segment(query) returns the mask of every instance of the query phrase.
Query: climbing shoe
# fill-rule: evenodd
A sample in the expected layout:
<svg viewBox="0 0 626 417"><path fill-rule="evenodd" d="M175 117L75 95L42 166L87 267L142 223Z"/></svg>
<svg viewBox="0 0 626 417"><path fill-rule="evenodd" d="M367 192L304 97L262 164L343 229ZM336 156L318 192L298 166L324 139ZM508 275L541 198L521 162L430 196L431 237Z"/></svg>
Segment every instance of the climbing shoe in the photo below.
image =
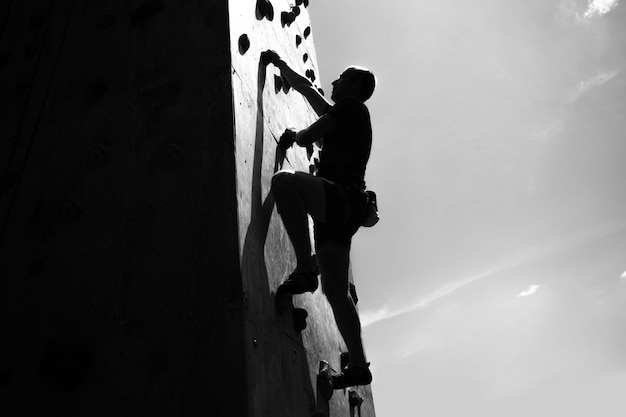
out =
<svg viewBox="0 0 626 417"><path fill-rule="evenodd" d="M276 297L279 298L285 295L289 294L293 295L308 292L314 293L319 285L316 271L305 271L296 269L278 288L276 292Z"/></svg>
<svg viewBox="0 0 626 417"><path fill-rule="evenodd" d="M369 363L365 366L356 366L349 364L338 374L331 376L333 388L336 390L342 389L353 386L361 386L370 384L372 380L372 375L369 369Z"/></svg>

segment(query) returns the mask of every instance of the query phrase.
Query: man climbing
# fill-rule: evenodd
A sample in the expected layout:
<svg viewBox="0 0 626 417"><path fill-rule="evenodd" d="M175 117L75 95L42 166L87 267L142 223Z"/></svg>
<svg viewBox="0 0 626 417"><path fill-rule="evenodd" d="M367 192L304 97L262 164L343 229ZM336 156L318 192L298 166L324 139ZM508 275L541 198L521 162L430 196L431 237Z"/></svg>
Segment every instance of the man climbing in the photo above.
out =
<svg viewBox="0 0 626 417"><path fill-rule="evenodd" d="M302 148L323 140L317 177L308 173L283 170L275 174L272 180L272 189L281 218L295 251L297 262L294 272L277 289L276 298L316 291L318 284L318 267L321 274L322 288L332 308L338 328L348 348L349 364L333 379L334 389L370 384L372 377L362 344L360 320L349 290L349 254L352 237L363 222L367 209L364 175L371 149L372 135L369 112L364 103L374 93L375 77L369 70L349 66L333 84L332 99L336 104L332 104L323 97L308 79L295 72L273 51L265 51L262 56L266 63L271 63L279 69L284 80L305 97L320 118L311 125L301 131L286 130L281 139L281 144L285 149L295 143ZM312 258L307 213L314 219L317 266Z"/></svg>

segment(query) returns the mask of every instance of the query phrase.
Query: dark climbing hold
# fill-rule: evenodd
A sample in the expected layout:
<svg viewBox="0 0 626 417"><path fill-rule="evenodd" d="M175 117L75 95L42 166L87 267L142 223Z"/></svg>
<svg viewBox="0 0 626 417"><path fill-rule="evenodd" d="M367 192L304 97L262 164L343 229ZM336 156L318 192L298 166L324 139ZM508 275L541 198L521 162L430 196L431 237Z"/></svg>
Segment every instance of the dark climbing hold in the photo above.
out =
<svg viewBox="0 0 626 417"><path fill-rule="evenodd" d="M303 4L303 0L296 0L295 2L297 6L299 6Z"/></svg>
<svg viewBox="0 0 626 417"><path fill-rule="evenodd" d="M325 94L322 88L319 88L317 89L319 93L323 96L325 95Z"/></svg>
<svg viewBox="0 0 626 417"><path fill-rule="evenodd" d="M258 20L262 20L265 17L268 21L272 21L274 17L274 10L273 6L269 0L257 0L256 7L256 16Z"/></svg>
<svg viewBox="0 0 626 417"><path fill-rule="evenodd" d="M106 14L101 16L97 19L97 23L96 25L97 29L101 30L105 30L110 28L110 27L114 26L117 21L117 17L114 15L108 14Z"/></svg>
<svg viewBox="0 0 626 417"><path fill-rule="evenodd" d="M130 14L130 22L131 26L136 26L146 20L157 14L162 11L165 7L161 0L147 0L135 8Z"/></svg>
<svg viewBox="0 0 626 417"><path fill-rule="evenodd" d="M274 79L275 93L278 94L284 87L283 78L275 74Z"/></svg>
<svg viewBox="0 0 626 417"><path fill-rule="evenodd" d="M62 223L68 224L76 221L80 218L81 214L81 210L78 204L73 200L69 199L64 201L59 211L59 218Z"/></svg>
<svg viewBox="0 0 626 417"><path fill-rule="evenodd" d="M315 81L316 77L314 71L311 69L305 71L305 76L311 80L313 82Z"/></svg>
<svg viewBox="0 0 626 417"><path fill-rule="evenodd" d="M161 156L161 166L166 169L172 169L177 167L181 165L183 160L183 155L178 145L174 144L168 144L165 148Z"/></svg>
<svg viewBox="0 0 626 417"><path fill-rule="evenodd" d="M292 11L296 17L300 15L301 11L299 7L297 5L292 7Z"/></svg>
<svg viewBox="0 0 626 417"><path fill-rule="evenodd" d="M310 35L311 31L311 30L310 26L307 26L304 31L303 33L305 40Z"/></svg>
<svg viewBox="0 0 626 417"><path fill-rule="evenodd" d="M250 47L250 41L247 35L248 34L242 34L239 38L238 42L239 52L242 56L243 55L247 52Z"/></svg>
<svg viewBox="0 0 626 417"><path fill-rule="evenodd" d="M308 7L309 3L309 0L303 0L303 4L305 8Z"/></svg>
<svg viewBox="0 0 626 417"><path fill-rule="evenodd" d="M300 35L296 35L296 47L298 47L302 42L302 37Z"/></svg>
<svg viewBox="0 0 626 417"><path fill-rule="evenodd" d="M281 15L281 21L282 27L288 26L288 27L295 21L296 17L296 15L292 12L282 12Z"/></svg>
<svg viewBox="0 0 626 417"><path fill-rule="evenodd" d="M358 415L360 416L361 414L360 409L362 404L364 400L361 396L358 395L356 391L349 390L349 404L351 411L351 415L355 415L354 411L355 407L358 411Z"/></svg>
<svg viewBox="0 0 626 417"><path fill-rule="evenodd" d="M303 309L299 308L294 308L292 311L294 328L296 332L300 332L307 328L307 324L306 320L308 316L307 311Z"/></svg>
<svg viewBox="0 0 626 417"><path fill-rule="evenodd" d="M93 169L97 169L102 167L108 163L109 159L109 154L106 148L101 144L94 144L90 150L88 155L86 163L89 168Z"/></svg>
<svg viewBox="0 0 626 417"><path fill-rule="evenodd" d="M307 62L309 57L307 53L306 52L303 56L303 62L305 63Z"/></svg>

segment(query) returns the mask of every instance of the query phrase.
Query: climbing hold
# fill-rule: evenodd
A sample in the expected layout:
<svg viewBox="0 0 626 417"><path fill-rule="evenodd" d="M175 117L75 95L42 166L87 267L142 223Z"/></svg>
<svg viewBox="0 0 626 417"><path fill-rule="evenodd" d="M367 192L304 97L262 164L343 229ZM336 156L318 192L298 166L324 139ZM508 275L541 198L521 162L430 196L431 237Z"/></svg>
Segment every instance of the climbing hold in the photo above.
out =
<svg viewBox="0 0 626 417"><path fill-rule="evenodd" d="M354 410L357 409L359 417L361 416L361 406L364 400L363 398L358 395L356 391L350 390L349 393L349 400L350 412L351 416L355 416Z"/></svg>
<svg viewBox="0 0 626 417"><path fill-rule="evenodd" d="M318 370L317 381L317 389L318 395L327 401L332 397L333 393L332 372L328 362L322 360L319 364Z"/></svg>
<svg viewBox="0 0 626 417"><path fill-rule="evenodd" d="M93 169L97 169L102 167L108 163L109 159L109 154L106 148L101 144L94 144L90 150L88 155L86 163L89 168Z"/></svg>
<svg viewBox="0 0 626 417"><path fill-rule="evenodd" d="M309 0L303 0L303 4L305 8L308 7L309 3Z"/></svg>
<svg viewBox="0 0 626 417"><path fill-rule="evenodd" d="M257 339L253 339L252 342L253 346L256 347L258 346L258 341Z"/></svg>
<svg viewBox="0 0 626 417"><path fill-rule="evenodd" d="M311 69L305 71L305 76L311 80L313 82L315 81L316 77L314 71Z"/></svg>
<svg viewBox="0 0 626 417"><path fill-rule="evenodd" d="M284 85L282 77L275 75L274 78L275 93L277 94L283 89Z"/></svg>
<svg viewBox="0 0 626 417"><path fill-rule="evenodd" d="M135 8L130 14L130 22L131 26L136 26L146 20L157 14L162 11L165 7L161 0L147 0Z"/></svg>
<svg viewBox="0 0 626 417"><path fill-rule="evenodd" d="M306 52L303 56L303 62L305 63L307 62L309 57L307 53Z"/></svg>
<svg viewBox="0 0 626 417"><path fill-rule="evenodd" d="M325 94L322 88L317 88L318 91L323 97Z"/></svg>
<svg viewBox="0 0 626 417"><path fill-rule="evenodd" d="M302 37L300 35L296 35L296 47L298 47L302 42Z"/></svg>
<svg viewBox="0 0 626 417"><path fill-rule="evenodd" d="M272 21L274 17L274 10L273 6L269 0L257 0L256 7L256 15L258 20L262 20L265 17L268 21Z"/></svg>
<svg viewBox="0 0 626 417"><path fill-rule="evenodd" d="M282 12L281 15L281 21L282 27L288 26L288 27L295 21L296 17L296 15L292 12Z"/></svg>
<svg viewBox="0 0 626 417"><path fill-rule="evenodd" d="M300 15L301 11L299 7L297 5L292 7L292 11L296 17Z"/></svg>
<svg viewBox="0 0 626 417"><path fill-rule="evenodd" d="M311 30L310 26L307 26L304 31L303 33L305 40L310 35L311 31Z"/></svg>
<svg viewBox="0 0 626 417"><path fill-rule="evenodd" d="M78 204L72 199L68 199L62 203L61 207L59 211L59 218L62 223L68 224L74 222L80 218L81 214L81 210Z"/></svg>
<svg viewBox="0 0 626 417"><path fill-rule="evenodd" d="M242 34L239 38L238 42L239 52L242 56L243 55L247 52L250 47L250 41L247 35L248 34Z"/></svg>
<svg viewBox="0 0 626 417"><path fill-rule="evenodd" d="M101 16L97 19L96 28L100 30L104 30L109 28L113 26L117 22L117 18L115 15L107 14L106 14Z"/></svg>
<svg viewBox="0 0 626 417"><path fill-rule="evenodd" d="M297 6L299 6L303 4L303 0L296 0L295 2Z"/></svg>
<svg viewBox="0 0 626 417"><path fill-rule="evenodd" d="M307 328L307 324L306 320L308 316L307 311L303 309L299 308L294 308L292 311L293 325L296 332L300 332Z"/></svg>
<svg viewBox="0 0 626 417"><path fill-rule="evenodd" d="M161 166L166 169L172 169L177 167L181 165L183 160L183 155L178 145L170 143L166 146L161 156Z"/></svg>

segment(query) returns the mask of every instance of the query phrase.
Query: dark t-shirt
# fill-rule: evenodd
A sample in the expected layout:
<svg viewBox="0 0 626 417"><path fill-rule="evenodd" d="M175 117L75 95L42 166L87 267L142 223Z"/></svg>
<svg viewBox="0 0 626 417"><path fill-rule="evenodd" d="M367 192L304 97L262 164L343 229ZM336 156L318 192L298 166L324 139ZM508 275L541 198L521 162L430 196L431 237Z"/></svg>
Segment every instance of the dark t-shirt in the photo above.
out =
<svg viewBox="0 0 626 417"><path fill-rule="evenodd" d="M318 166L318 176L345 185L354 186L364 189L365 185L364 179L366 166L370 155L372 140L372 134L370 116L367 107L359 100L353 97L346 97L328 109L327 113L335 119L337 126L334 131L324 137L322 150L320 154L320 162Z"/></svg>

